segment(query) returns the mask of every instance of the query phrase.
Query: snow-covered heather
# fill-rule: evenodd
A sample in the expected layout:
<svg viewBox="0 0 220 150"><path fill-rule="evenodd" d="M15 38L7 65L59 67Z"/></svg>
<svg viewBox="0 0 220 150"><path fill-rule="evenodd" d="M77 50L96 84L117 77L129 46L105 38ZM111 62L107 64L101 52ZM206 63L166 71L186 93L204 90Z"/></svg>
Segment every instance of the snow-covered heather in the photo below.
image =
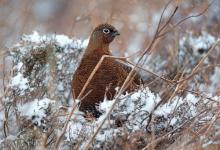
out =
<svg viewBox="0 0 220 150"><path fill-rule="evenodd" d="M48 43L49 42L53 42L51 43L55 42L55 44L59 45L61 47L69 46L70 45L74 48L79 49L84 48L86 47L88 43L88 39L86 40L75 40L71 39L68 37L64 35L55 35L57 34L49 35L38 35L40 34L36 31L33 31L33 33L29 35L23 35L22 40L24 41L38 44L46 42Z"/></svg>
<svg viewBox="0 0 220 150"><path fill-rule="evenodd" d="M17 105L17 109L20 114L20 116L26 117L26 119L30 120L34 121L32 122L40 126L41 126L42 122L43 119L47 116L47 112L49 108L50 104L54 103L54 101L47 98L42 98L44 99L38 100L36 99L32 101L28 102L24 104L19 104Z"/></svg>
<svg viewBox="0 0 220 150"><path fill-rule="evenodd" d="M70 87L70 83L73 73L76 68L82 53L82 49L86 47L88 43L88 40L71 39L64 35L41 35L37 32L34 32L30 35L26 35L22 36L21 41L9 50L13 60L13 76L10 81L9 91L4 99L5 107L10 108L8 113L12 116L8 119L8 123L11 128L15 126L14 130L10 129L10 133L14 135L19 131L18 127L25 126L25 120L31 121L35 126L44 127L44 132L51 127L53 127L53 123L50 119L50 115L59 110L60 106L67 106L70 102L72 105L72 99ZM24 121L19 124L15 124L16 121L15 114ZM0 115L5 117L5 111L1 109ZM53 59L53 61L48 61L50 55ZM5 118L1 118L2 126ZM11 107L11 103L17 104ZM3 135L4 134L0 134L2 139ZM65 120L65 116L61 120Z"/></svg>
<svg viewBox="0 0 220 150"><path fill-rule="evenodd" d="M61 133L68 114L72 108L73 102L71 94L70 85L72 76L79 62L82 55L82 50L88 44L88 40L83 40L71 39L64 35L40 35L37 31L30 35L24 35L21 41L12 48L10 52L14 62L13 70L14 74L10 81L9 91L4 99L4 104L9 113L8 121L8 125L17 128L9 129L8 134L15 138L7 139L0 141L3 143L8 140L13 141L20 139L23 134L33 140L31 134L31 127L27 128L24 121L30 121L36 128L46 127L43 131L39 130L40 133L45 133L53 131L51 135L55 137ZM212 100L187 92L182 95L175 94L169 101L163 103L154 111L155 106L162 100L159 94L151 91L151 87L142 86L134 92L121 95L109 118L108 118L95 138L93 146L94 149L101 149L110 147L115 144L115 139L137 132L154 132L159 135L161 131L169 131L180 126L190 119L196 116L200 116L202 109L217 109L220 98L216 95L218 84L218 79L220 79L219 67L215 67L214 71L209 73L210 84L200 83L202 87L210 90L206 93ZM68 124L66 132L60 146L62 148L70 149L76 146L81 149L83 148L104 118L114 102L104 99L98 108L103 114L100 118L94 119L84 118L83 113L77 110L75 111ZM215 42L215 38L205 33L200 36L196 37L190 34L187 38L184 37L180 42L181 55L185 59L188 54L185 50L190 47L192 51L198 51L198 49L207 49ZM159 66L149 62L149 67L159 71L166 62L162 57L157 57L158 62L162 62ZM210 112L198 119L198 123L206 122L212 118L214 113ZM0 120L3 125L5 119L5 110L0 110ZM192 53L191 62L197 62L197 53ZM152 120L147 128L149 116L152 112ZM35 137L34 141L38 144L41 139L42 134L40 138ZM16 121L16 118L22 118L22 122ZM190 81L188 85L194 85L194 81ZM4 135L2 132L0 135L2 139ZM22 130L25 132L18 133ZM172 138L172 134L168 135ZM162 82L159 86L162 87Z"/></svg>
<svg viewBox="0 0 220 150"><path fill-rule="evenodd" d="M10 52L13 58L14 64L14 75L11 81L10 87L16 92L15 94L20 96L22 95L30 97L25 100L39 98L35 97L31 98L32 93L36 91L38 96L41 93L46 91L45 95L48 95L45 97L53 97L54 95L58 96L57 99L60 99L62 103L68 103L71 98L70 91L70 81L73 73L76 68L81 56L82 49L86 47L88 43L88 39L86 40L81 40L71 39L64 35L44 35L40 36L38 32L34 31L31 35L24 35L21 41L12 48ZM49 61L51 56L54 61ZM51 95L51 89L55 94Z"/></svg>
<svg viewBox="0 0 220 150"><path fill-rule="evenodd" d="M199 56L203 54L207 53L207 52L212 45L216 40L216 38L204 31L203 31L201 35L202 36L194 36L190 31L189 35L182 38L179 43L180 43L180 47L184 47L189 49L190 47L192 50L192 54L195 55L199 55Z"/></svg>
<svg viewBox="0 0 220 150"><path fill-rule="evenodd" d="M27 78L24 78L22 74L19 72L18 74L11 79L10 86L14 88L16 88L22 92L19 94L23 94L24 92L24 90L28 89L28 82ZM18 64L19 66L21 65L19 64Z"/></svg>
<svg viewBox="0 0 220 150"><path fill-rule="evenodd" d="M184 66L186 67L185 71L189 73L191 72L193 68L197 65L200 60L210 49L217 39L213 36L205 31L204 30L200 36L196 36L191 32L190 32L179 41L180 51L179 56L180 61L184 61L187 62L188 60L188 64ZM217 66L212 68L213 72L211 74L205 70L204 70L209 76L210 85L207 88L207 83L201 84L199 85L199 89L207 94L215 95L219 90L219 86L220 80L219 82L220 76L219 71L220 71L218 58L220 53L220 48L218 45L211 54L204 60L203 64L205 65L209 65L216 64L216 65ZM198 81L199 80L203 80L204 82L204 78L197 76ZM193 87L193 82L192 85Z"/></svg>
<svg viewBox="0 0 220 150"><path fill-rule="evenodd" d="M199 59L205 55L214 43L216 40L216 38L204 31L200 36L196 36L191 32L190 32L185 36L180 39L179 44L179 52L178 56L179 58L179 62L182 62L184 65L186 72L190 72L194 66L198 63ZM208 58L202 63L205 64L209 64L210 61L213 61Z"/></svg>
<svg viewBox="0 0 220 150"><path fill-rule="evenodd" d="M133 133L136 131L145 130L147 123L148 119L147 117L152 110L153 110L157 103L161 100L159 96L154 94L147 88L144 88L137 91L130 95L122 95L118 104L113 111L110 118L106 121L101 130L98 134L95 139L95 144L94 148L99 148L103 146L107 140L111 145L114 138L118 136L122 136L126 133ZM154 118L162 118L164 119L154 124L154 130L158 131L162 130L170 126L173 128L180 126L186 119L190 119L194 117L199 114L201 110L197 109L197 104L202 103L200 97L195 97L197 96L191 94L187 94L185 98L183 97L176 96L170 101L162 105L156 110L154 114ZM113 101L104 100L100 105L99 109L103 112L103 115L98 119L92 122L84 119L82 116L74 116L75 119L71 121L68 127L68 132L66 134L67 139L72 143L78 142L82 145L81 150L87 141L105 116L105 112L109 110L112 105ZM123 119L124 123L121 127L118 128L116 120L118 119ZM216 97L216 105L219 100L220 97ZM176 114L173 113L176 112Z"/></svg>

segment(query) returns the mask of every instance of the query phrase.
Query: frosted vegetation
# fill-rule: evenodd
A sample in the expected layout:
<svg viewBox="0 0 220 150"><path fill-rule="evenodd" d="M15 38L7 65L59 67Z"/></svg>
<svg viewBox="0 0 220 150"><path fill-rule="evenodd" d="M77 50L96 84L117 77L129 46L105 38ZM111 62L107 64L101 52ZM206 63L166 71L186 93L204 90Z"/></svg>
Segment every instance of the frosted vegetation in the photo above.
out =
<svg viewBox="0 0 220 150"><path fill-rule="evenodd" d="M3 104L5 108L0 111L0 135L2 140L0 142L0 149L12 147L23 149L38 148L45 142L48 148L53 149L56 141L63 129L67 116L75 102L72 98L71 93L71 77L79 62L83 51L89 40L83 40L71 39L64 35L40 35L36 32L30 35L24 35L19 43L18 43L10 49L10 54L14 61L13 72L7 92L3 100ZM91 146L95 149L117 149L123 147L123 143L136 142L137 147L142 148L150 143L150 139L165 136L171 144L180 134L187 125L192 131L196 131L215 117L218 110L220 98L220 67L217 65L207 70L202 70L184 82L181 87L176 88L166 84L161 81L154 81L158 85L150 84L143 85L133 93L127 93L120 96L120 100L103 126L95 138ZM189 76L200 59L208 53L211 47L218 39L205 32L199 36L195 36L192 32L184 36L179 42L178 60L172 60L172 66L166 67L170 62L160 54L155 58L151 58L145 67L164 74L166 78L173 79L177 76L177 72L174 68L179 68L182 72L180 79ZM99 118L83 118L83 112L75 110L68 124L67 129L60 144L60 149L67 149L78 148L83 149L86 144L110 108L114 101L109 101L106 99L100 104L99 109L104 114ZM202 65L214 65L220 62L218 61L220 50L217 46L213 51L202 63ZM206 145L214 142L213 139L205 138ZM156 61L164 63L155 65ZM152 81L150 75L146 80ZM164 93L169 96L164 98ZM164 91L164 89L169 89L169 91Z"/></svg>

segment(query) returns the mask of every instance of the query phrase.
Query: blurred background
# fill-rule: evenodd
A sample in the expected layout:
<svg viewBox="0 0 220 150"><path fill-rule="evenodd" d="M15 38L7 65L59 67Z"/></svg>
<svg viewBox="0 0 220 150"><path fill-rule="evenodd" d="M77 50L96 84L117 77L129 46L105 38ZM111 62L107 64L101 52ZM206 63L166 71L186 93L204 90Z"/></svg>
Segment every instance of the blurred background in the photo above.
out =
<svg viewBox="0 0 220 150"><path fill-rule="evenodd" d="M113 54L122 56L130 54L147 47L147 45L152 38L160 17L162 11L168 0L122 0L118 1L108 0L0 0L0 62L1 68L5 66L6 61L3 60L4 55L2 55L6 50L18 42L20 37L24 34L30 34L34 31L37 31L41 34L65 34L71 38L82 39L87 39L94 27L101 23L109 23L115 26L121 34L112 45ZM193 31L194 34L199 34L204 30L215 36L219 36L220 14L220 0L215 0L206 12L202 16L190 19L177 28L165 38L157 48L158 51L166 49L168 45L166 44L167 40L172 42L176 39L180 38L182 34ZM193 15L200 13L206 8L211 1L209 0L186 0L180 1L178 11L172 22L174 24L186 16ZM174 0L165 13L164 18L168 17L173 12L176 2ZM0 70L0 78L2 79L3 72Z"/></svg>
<svg viewBox="0 0 220 150"><path fill-rule="evenodd" d="M13 44L17 42L22 34L29 34L35 30L42 34L48 34L52 33L63 34L76 38L88 38L93 28L99 24L108 22L114 25L122 33L115 45L117 50L132 50L136 48L140 49L146 46L149 39L153 34L163 8L168 1L169 0L122 0L118 1L108 0L37 0L0 0L0 46L2 51L5 47L9 47ZM220 19L220 4L219 0L215 0L214 3L208 11L201 17L191 19L178 29L182 32L186 32L186 30L195 30L198 32L205 28L215 28L210 26L215 22L218 23ZM180 2L180 7L176 16L174 19L177 20L185 16L201 12L211 1L209 0L185 0ZM172 13L173 9L171 6L165 14L165 17ZM175 6L175 0L172 5Z"/></svg>

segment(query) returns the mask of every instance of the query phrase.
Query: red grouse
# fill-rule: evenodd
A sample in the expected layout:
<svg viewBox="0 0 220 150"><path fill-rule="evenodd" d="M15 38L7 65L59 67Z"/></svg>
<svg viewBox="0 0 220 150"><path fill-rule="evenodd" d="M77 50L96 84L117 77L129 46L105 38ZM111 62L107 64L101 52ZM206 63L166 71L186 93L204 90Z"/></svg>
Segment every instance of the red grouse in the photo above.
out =
<svg viewBox="0 0 220 150"><path fill-rule="evenodd" d="M105 58L100 67L95 74L92 79L89 83L86 89L82 94L87 96L81 101L80 110L82 111L91 113L93 116L98 117L101 113L95 108L104 98L106 95L108 100L113 99L116 92L115 88L122 85L132 68L120 62L113 58ZM116 36L120 35L118 31L112 25L106 24L102 24L95 28L90 37L89 43L87 47L80 63L78 67L73 76L72 83L72 87L73 95L77 98L90 75L99 61L103 55L108 55L113 56L109 50L109 44L113 41ZM129 85L126 91L131 91L140 84L141 78L137 74Z"/></svg>

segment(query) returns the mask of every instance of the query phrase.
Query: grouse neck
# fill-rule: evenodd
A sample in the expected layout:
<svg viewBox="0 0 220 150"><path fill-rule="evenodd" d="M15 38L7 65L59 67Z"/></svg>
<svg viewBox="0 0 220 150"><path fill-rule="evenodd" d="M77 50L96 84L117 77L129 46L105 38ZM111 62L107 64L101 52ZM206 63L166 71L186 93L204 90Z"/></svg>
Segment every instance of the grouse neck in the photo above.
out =
<svg viewBox="0 0 220 150"><path fill-rule="evenodd" d="M91 40L90 40L88 45L85 51L85 54L88 55L102 54L103 55L111 55L111 54L109 50L109 44L104 43Z"/></svg>

